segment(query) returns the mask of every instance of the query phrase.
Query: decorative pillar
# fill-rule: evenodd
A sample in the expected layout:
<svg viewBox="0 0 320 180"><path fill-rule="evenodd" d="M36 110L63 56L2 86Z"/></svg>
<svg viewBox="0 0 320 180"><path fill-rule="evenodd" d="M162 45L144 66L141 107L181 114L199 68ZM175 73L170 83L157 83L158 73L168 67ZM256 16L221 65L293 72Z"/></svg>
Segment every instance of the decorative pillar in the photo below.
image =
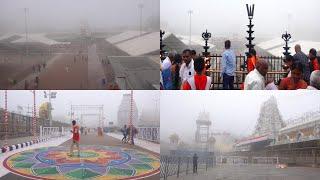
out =
<svg viewBox="0 0 320 180"><path fill-rule="evenodd" d="M282 35L282 38L285 42L285 47L283 47L285 51L283 53L285 57L291 54L289 51L290 47L288 46L288 42L289 42L291 38L291 34L288 34L287 30L286 33Z"/></svg>

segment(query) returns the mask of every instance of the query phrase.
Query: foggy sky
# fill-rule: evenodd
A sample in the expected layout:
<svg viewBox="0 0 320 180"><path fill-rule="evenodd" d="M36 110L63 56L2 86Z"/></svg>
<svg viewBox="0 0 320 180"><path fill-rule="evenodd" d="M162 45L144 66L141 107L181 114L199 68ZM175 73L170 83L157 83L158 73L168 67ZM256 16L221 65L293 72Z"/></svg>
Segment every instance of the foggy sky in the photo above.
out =
<svg viewBox="0 0 320 180"><path fill-rule="evenodd" d="M255 3L255 12L253 21L255 34L256 38L269 38L280 37L288 28L289 23L289 31L296 40L315 40L320 41L320 31L319 14L320 0L232 0L161 0L160 8L161 18L161 29L175 33L189 35L189 16L187 12L189 9L193 10L192 19L192 34L201 36L201 33L205 31L206 27L212 34L212 36L232 36L233 34L237 34L241 37L247 36L246 32L249 21L247 16L246 3Z"/></svg>
<svg viewBox="0 0 320 180"><path fill-rule="evenodd" d="M272 95L276 97L281 115L284 121L286 121L290 118L298 117L304 113L310 111L320 110L320 93L313 91L298 90L298 91L229 91L202 91L201 93L198 91L179 92L175 91L161 91L160 119L161 133L161 141L169 141L168 137L173 133L177 133L184 142L193 142L196 129L196 120L200 111L205 111L210 113L210 118L212 122L212 128L213 132L228 132L233 134L242 136L251 135L256 124L260 109L262 103L269 99Z"/></svg>
<svg viewBox="0 0 320 180"><path fill-rule="evenodd" d="M68 112L70 112L70 104L79 105L104 105L104 115L108 122L113 121L115 124L117 121L117 116L118 108L121 102L122 95L126 93L130 93L130 91L120 90L122 91L117 91L81 90L73 91L75 90L57 90L57 99L52 99L52 105L54 109L52 112L53 118L60 121L62 116L69 119ZM136 90L138 91L134 91L134 99L136 102L139 113L143 110L150 111L154 112L154 109L160 107L156 107L156 99L159 103L159 91L140 91ZM32 108L33 104L33 95L31 91L23 90L8 90L8 111L17 111L17 105L27 106L29 104ZM44 92L40 90L36 92L37 116L38 114L38 110L41 103L48 101L49 100L44 98ZM4 109L4 92L3 89L0 93L0 107ZM94 123L99 123L97 122L91 122ZM69 121L65 121L68 123Z"/></svg>
<svg viewBox="0 0 320 180"><path fill-rule="evenodd" d="M80 22L87 22L92 30L106 29L111 27L115 27L122 26L120 27L132 26L139 27L140 17L138 5L140 3L144 5L142 15L143 13L142 19L145 29L147 21L157 21L159 24L159 0L0 0L0 33L16 32L25 32L25 19L24 8L29 8L28 27L30 32L64 31L68 31L72 30L78 32L80 31Z"/></svg>

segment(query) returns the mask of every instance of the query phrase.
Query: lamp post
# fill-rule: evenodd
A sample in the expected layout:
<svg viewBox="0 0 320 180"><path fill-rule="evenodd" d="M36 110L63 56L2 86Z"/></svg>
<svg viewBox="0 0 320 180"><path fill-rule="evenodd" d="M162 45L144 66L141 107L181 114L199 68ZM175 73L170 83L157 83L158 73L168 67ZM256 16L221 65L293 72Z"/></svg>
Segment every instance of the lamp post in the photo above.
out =
<svg viewBox="0 0 320 180"><path fill-rule="evenodd" d="M203 46L204 50L203 55L206 56L209 54L208 52L208 48L209 50L210 46L208 46L208 41L211 37L211 33L207 31L207 28L205 33L204 31L202 34L202 37L205 41L205 46Z"/></svg>
<svg viewBox="0 0 320 180"><path fill-rule="evenodd" d="M189 17L189 47L191 44L191 18L193 11L191 10L188 11Z"/></svg>
<svg viewBox="0 0 320 180"><path fill-rule="evenodd" d="M286 30L286 33L284 34L282 34L282 38L285 42L285 47L282 48L286 51L283 52L284 56L287 56L291 54L289 51L290 47L288 46L288 42L289 42L291 38L291 34L289 34Z"/></svg>
<svg viewBox="0 0 320 180"><path fill-rule="evenodd" d="M130 141L132 145L133 143L133 90L131 90L130 97L130 111L129 120L130 136Z"/></svg>
<svg viewBox="0 0 320 180"><path fill-rule="evenodd" d="M8 145L8 140L7 142L8 136L7 138L8 132L8 115L7 102L8 98L7 100L7 90L5 90L5 107L4 111L5 110L4 114L5 128L5 138L4 147L7 147Z"/></svg>
<svg viewBox="0 0 320 180"><path fill-rule="evenodd" d="M142 34L142 10L144 6L142 5L144 4L138 4L139 11L140 15L140 37Z"/></svg>
<svg viewBox="0 0 320 180"><path fill-rule="evenodd" d="M29 10L28 8L24 8L25 16L25 31L26 35L25 33L26 38L25 45L26 51L26 55L27 57L29 53L28 46L28 31L27 18Z"/></svg>
<svg viewBox="0 0 320 180"><path fill-rule="evenodd" d="M33 95L33 117L32 121L33 131L33 137L35 141L36 138L36 132L37 134L36 130L37 126L36 117L36 91L34 90L32 91Z"/></svg>
<svg viewBox="0 0 320 180"><path fill-rule="evenodd" d="M163 37L165 33L165 31L160 30L160 58L162 58L164 52L163 48L166 46L163 44Z"/></svg>
<svg viewBox="0 0 320 180"><path fill-rule="evenodd" d="M248 44L246 44L247 49L248 47L248 52L246 53L248 57L250 51L254 48L255 45L252 42L254 39L253 35L254 31L252 29L254 25L253 26L252 21L254 14L254 9L255 5L253 4L252 6L247 4L246 3L247 12L249 21L249 25L247 25L249 29L247 32L249 36L245 38L248 40Z"/></svg>

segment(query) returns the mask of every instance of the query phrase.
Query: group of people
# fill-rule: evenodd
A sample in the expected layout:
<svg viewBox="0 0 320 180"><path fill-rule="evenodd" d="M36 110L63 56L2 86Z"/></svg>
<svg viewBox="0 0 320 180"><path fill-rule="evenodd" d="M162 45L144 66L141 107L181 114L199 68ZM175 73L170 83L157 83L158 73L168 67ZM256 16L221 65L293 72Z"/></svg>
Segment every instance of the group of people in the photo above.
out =
<svg viewBox="0 0 320 180"><path fill-rule="evenodd" d="M129 141L131 145L134 145L134 138L137 133L138 135L138 131L133 125L131 126L124 125L124 127L119 130L123 133L121 134L123 134L122 143L129 143Z"/></svg>
<svg viewBox="0 0 320 180"><path fill-rule="evenodd" d="M276 82L272 79L267 79L266 77L269 68L269 64L267 60L257 58L256 55L252 55L252 59L256 60L253 64L254 69L248 70L248 74L245 79L244 86L244 90L296 90L301 89L316 90L320 90L320 71L319 60L320 60L317 56L317 51L313 48L309 50L309 56L302 52L301 47L298 43L295 47L295 55L287 55L284 60L283 68L285 71L285 76L278 81L280 82Z"/></svg>
<svg viewBox="0 0 320 180"><path fill-rule="evenodd" d="M201 57L197 55L195 50L187 49L183 51L182 56L174 52L170 52L166 58L162 61L160 69L160 75L161 81L160 83L161 89L170 90L176 90L180 89L185 90L205 90L210 88L212 82L211 77L207 76L206 70L207 70L209 64L208 60Z"/></svg>
<svg viewBox="0 0 320 180"><path fill-rule="evenodd" d="M285 74L281 79L276 82L274 79L268 79L267 75L270 68L270 65L267 59L259 59L255 50L251 48L247 56L246 65L247 74L245 80L241 85L241 89L248 90L294 90L301 89L320 90L320 58L317 57L317 51L314 49L310 49L308 56L302 52L300 45L295 45L295 55L293 56L289 55L285 57L283 67L284 71L279 73ZM164 90L208 90L212 88L212 79L207 71L210 67L210 57L197 56L196 51L194 50L187 49L182 52L182 55L177 54L175 51L169 52L166 57L161 60L160 75L160 88ZM220 69L216 70L220 73L222 80L224 90L233 90L237 67L236 56L231 47L231 41L227 40L225 43L225 50L222 54L220 62Z"/></svg>

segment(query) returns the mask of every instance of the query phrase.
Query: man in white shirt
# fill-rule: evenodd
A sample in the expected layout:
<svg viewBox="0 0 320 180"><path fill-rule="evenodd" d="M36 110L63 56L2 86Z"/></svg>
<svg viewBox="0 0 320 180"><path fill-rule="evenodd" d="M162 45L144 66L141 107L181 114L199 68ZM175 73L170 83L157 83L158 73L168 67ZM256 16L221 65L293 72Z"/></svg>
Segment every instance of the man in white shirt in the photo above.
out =
<svg viewBox="0 0 320 180"><path fill-rule="evenodd" d="M183 51L183 57L182 55L183 63L181 66L179 74L181 79L182 85L190 78L194 76L195 72L194 71L194 64L193 60L191 56L191 50L189 49L187 49Z"/></svg>
<svg viewBox="0 0 320 180"><path fill-rule="evenodd" d="M256 68L247 75L245 79L244 85L244 89L247 90L265 90L266 86L266 82L265 77L268 71L268 63L266 60L262 59L261 58L258 62L257 60Z"/></svg>
<svg viewBox="0 0 320 180"><path fill-rule="evenodd" d="M312 72L310 78L310 85L306 88L309 90L320 90L320 70L316 70Z"/></svg>
<svg viewBox="0 0 320 180"><path fill-rule="evenodd" d="M170 52L166 58L162 61L161 66L161 70L165 70L171 68L172 62L174 59L174 57L176 53L174 52Z"/></svg>

